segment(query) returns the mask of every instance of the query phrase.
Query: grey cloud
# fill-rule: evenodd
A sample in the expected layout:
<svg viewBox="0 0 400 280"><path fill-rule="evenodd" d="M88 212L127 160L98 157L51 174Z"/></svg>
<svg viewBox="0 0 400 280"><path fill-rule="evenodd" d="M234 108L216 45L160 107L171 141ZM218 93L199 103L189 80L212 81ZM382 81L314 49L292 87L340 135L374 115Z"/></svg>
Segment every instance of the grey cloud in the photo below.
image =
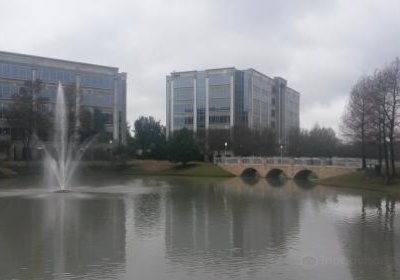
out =
<svg viewBox="0 0 400 280"><path fill-rule="evenodd" d="M400 40L393 34L399 34L400 26L396 12L400 7L397 1L346 1L342 0L330 1L297 0L279 1L204 0L200 1L184 0L159 0L133 1L128 0L54 1L39 0L35 1L0 1L0 49L5 50L117 66L123 71L128 72L128 117L131 122L140 115L152 115L165 122L165 76L172 71L176 71L231 66L242 68L253 67L268 75L285 77L293 88L301 92L302 125L309 127L317 120L322 124L337 126L340 118L341 108L352 84L360 74L371 72L398 55ZM318 117L325 109L331 116Z"/></svg>

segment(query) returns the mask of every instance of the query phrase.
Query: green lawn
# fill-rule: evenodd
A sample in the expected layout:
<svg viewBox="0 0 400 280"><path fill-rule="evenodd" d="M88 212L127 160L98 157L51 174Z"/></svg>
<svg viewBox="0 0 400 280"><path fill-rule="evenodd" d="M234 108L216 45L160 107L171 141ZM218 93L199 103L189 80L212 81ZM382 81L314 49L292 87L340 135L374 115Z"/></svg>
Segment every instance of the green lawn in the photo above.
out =
<svg viewBox="0 0 400 280"><path fill-rule="evenodd" d="M156 164L160 162L154 161L149 163L145 161L141 164L121 165L92 165L84 166L79 169L79 173L83 175L92 176L115 174L126 175L149 176L179 176L202 177L232 177L233 175L214 164L200 162L190 163L185 166L178 164L174 164L170 163L159 166ZM35 175L41 174L42 169L36 166L29 167L31 168L24 167L12 168L16 176ZM6 178L8 174L4 174L4 168L0 170L0 178Z"/></svg>
<svg viewBox="0 0 400 280"><path fill-rule="evenodd" d="M355 172L347 175L339 176L326 179L322 179L317 181L318 184L335 186L342 187L363 189L393 193L400 194L400 177L393 178L389 185L385 185L382 177L370 177L366 176L364 172L358 171L360 172Z"/></svg>
<svg viewBox="0 0 400 280"><path fill-rule="evenodd" d="M145 170L139 167L133 167L123 170L123 174L139 175L148 176L177 176L200 177L232 177L232 174L211 163L190 163L185 166L181 165L176 165L170 168L164 170L154 171Z"/></svg>
<svg viewBox="0 0 400 280"><path fill-rule="evenodd" d="M208 177L230 177L234 176L230 173L211 163L195 163L184 166L178 165L171 169L165 171L164 170L165 174L174 175L185 176Z"/></svg>

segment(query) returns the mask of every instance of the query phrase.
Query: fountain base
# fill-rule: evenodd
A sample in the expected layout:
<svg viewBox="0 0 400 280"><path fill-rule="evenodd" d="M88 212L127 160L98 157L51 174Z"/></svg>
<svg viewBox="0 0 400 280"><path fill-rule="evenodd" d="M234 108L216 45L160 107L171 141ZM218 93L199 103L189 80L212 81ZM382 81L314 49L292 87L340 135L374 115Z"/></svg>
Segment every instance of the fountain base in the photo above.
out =
<svg viewBox="0 0 400 280"><path fill-rule="evenodd" d="M60 190L54 192L56 193L68 193L72 192L68 190L63 189L65 190Z"/></svg>

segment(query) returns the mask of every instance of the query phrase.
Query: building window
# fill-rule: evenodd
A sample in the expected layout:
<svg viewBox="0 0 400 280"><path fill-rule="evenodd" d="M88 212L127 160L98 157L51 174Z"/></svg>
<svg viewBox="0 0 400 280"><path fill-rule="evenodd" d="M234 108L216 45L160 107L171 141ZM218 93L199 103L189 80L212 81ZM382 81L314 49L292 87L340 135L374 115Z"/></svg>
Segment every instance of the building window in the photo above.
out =
<svg viewBox="0 0 400 280"><path fill-rule="evenodd" d="M174 113L192 113L193 111L193 104L191 103L174 103Z"/></svg>
<svg viewBox="0 0 400 280"><path fill-rule="evenodd" d="M230 122L230 116L210 116L209 120L210 124L229 124Z"/></svg>
<svg viewBox="0 0 400 280"><path fill-rule="evenodd" d="M3 103L0 103L0 119L4 119L7 117L5 116L6 114L7 105Z"/></svg>
<svg viewBox="0 0 400 280"><path fill-rule="evenodd" d="M230 85L219 85L217 86L212 86L211 85L209 94L210 98L230 98Z"/></svg>
<svg viewBox="0 0 400 280"><path fill-rule="evenodd" d="M8 127L0 127L0 136L10 136L11 134L11 129Z"/></svg>
<svg viewBox="0 0 400 280"><path fill-rule="evenodd" d="M173 94L174 100L193 100L194 94L194 89L192 88L175 88Z"/></svg>
<svg viewBox="0 0 400 280"><path fill-rule="evenodd" d="M209 110L212 111L229 111L230 109L230 100L228 99L210 99L210 106Z"/></svg>

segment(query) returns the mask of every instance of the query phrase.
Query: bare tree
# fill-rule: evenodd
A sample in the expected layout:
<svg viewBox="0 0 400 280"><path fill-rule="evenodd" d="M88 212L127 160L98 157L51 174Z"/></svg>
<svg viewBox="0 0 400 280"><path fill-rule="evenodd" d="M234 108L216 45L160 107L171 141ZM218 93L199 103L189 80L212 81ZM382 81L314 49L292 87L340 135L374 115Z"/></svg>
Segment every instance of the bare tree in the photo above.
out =
<svg viewBox="0 0 400 280"><path fill-rule="evenodd" d="M393 62L382 71L383 77L385 84L384 89L386 97L386 110L384 111L387 122L388 133L387 134L388 145L392 177L396 174L395 168L395 151L394 147L395 139L395 130L399 123L398 116L399 107L400 103L400 93L399 89L400 83L400 62L397 57L394 62Z"/></svg>
<svg viewBox="0 0 400 280"><path fill-rule="evenodd" d="M341 127L343 135L351 142L356 143L360 143L362 162L362 168L366 169L366 143L369 129L371 131L372 123L369 113L372 105L370 97L372 81L370 77L362 76L353 87L351 91L349 101L345 111L342 117L342 125Z"/></svg>

